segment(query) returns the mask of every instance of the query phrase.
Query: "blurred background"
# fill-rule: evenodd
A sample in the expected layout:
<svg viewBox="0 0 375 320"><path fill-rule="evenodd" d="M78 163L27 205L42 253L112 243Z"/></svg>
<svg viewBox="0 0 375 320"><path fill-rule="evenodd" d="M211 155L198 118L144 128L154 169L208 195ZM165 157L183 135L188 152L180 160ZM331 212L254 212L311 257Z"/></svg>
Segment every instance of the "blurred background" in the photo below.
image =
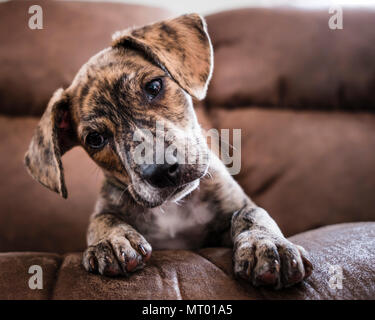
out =
<svg viewBox="0 0 375 320"><path fill-rule="evenodd" d="M274 0L156 1L146 0L107 2L94 1L1 1L0 9L0 251L37 251L60 252L85 250L85 236L88 220L95 203L102 179L101 171L80 148L75 148L62 157L69 196L67 200L41 186L28 175L23 165L23 158L36 126L53 92L60 87L68 87L79 68L93 55L111 44L111 36L115 31L146 24L188 12L199 12L205 17L214 49L214 72L205 101L195 101L196 111L203 128L242 129L241 170L235 178L256 203L268 210L287 236L322 226L342 222L375 220L375 1L356 0L330 1ZM334 5L343 5L343 29L330 29L328 23L331 16L327 8ZM40 5L43 10L43 29L30 29L28 23L31 15L28 11L31 5Z"/></svg>
<svg viewBox="0 0 375 320"><path fill-rule="evenodd" d="M375 7L375 1L371 0L219 0L211 1L193 0L185 1L163 0L114 0L114 2L118 2L156 6L167 9L180 14L191 12L197 12L203 14L210 14L225 10L242 8L247 7L262 7L291 6L305 8L317 8L328 7L334 5L340 5L348 7L366 7L371 6Z"/></svg>
<svg viewBox="0 0 375 320"><path fill-rule="evenodd" d="M221 0L209 1L193 0L185 1L163 0L114 0L110 1L90 0L82 0L89 2L104 2L111 3L109 2L125 3L143 5L165 8L178 14L193 12L197 12L205 15L214 13L225 10L249 7L262 7L267 8L281 6L289 6L309 9L323 8L338 5L348 7L375 7L375 1L371 0ZM5 2L9 0L0 0L0 2ZM70 0L61 0L65 2Z"/></svg>

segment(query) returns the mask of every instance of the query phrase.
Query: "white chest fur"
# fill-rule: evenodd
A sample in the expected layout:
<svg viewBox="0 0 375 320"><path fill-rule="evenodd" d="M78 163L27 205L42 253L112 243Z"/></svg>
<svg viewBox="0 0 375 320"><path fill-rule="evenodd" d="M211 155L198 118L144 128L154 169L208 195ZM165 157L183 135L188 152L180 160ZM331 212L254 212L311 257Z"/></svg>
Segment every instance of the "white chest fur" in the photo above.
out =
<svg viewBox="0 0 375 320"><path fill-rule="evenodd" d="M143 229L143 234L153 247L155 249L192 249L201 247L207 233L207 225L214 217L215 213L207 207L207 203L201 202L198 196L193 194L185 199L180 205L172 202L168 202L162 206L152 209L147 212L148 217L148 226L146 229L139 226L138 230Z"/></svg>

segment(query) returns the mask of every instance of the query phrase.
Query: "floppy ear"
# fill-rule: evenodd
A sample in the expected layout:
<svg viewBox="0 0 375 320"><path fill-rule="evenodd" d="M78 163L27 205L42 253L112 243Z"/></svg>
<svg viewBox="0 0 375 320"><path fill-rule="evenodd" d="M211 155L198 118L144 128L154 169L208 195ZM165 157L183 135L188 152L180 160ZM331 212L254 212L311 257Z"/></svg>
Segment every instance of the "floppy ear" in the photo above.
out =
<svg viewBox="0 0 375 320"><path fill-rule="evenodd" d="M24 162L30 175L44 186L60 194L62 197L67 198L67 192L65 184L61 157L64 153L73 147L76 143L75 135L71 123L69 103L69 99L64 93L64 89L58 89L53 95L36 129L28 150L25 156Z"/></svg>
<svg viewBox="0 0 375 320"><path fill-rule="evenodd" d="M211 77L213 66L213 52L205 21L199 14L189 14L170 20L155 23L141 28L133 29L129 29L115 33L113 37L112 47L131 47L139 50L143 52L160 67L169 73L172 78L186 91L192 96L200 100L204 98L206 94L208 83Z"/></svg>

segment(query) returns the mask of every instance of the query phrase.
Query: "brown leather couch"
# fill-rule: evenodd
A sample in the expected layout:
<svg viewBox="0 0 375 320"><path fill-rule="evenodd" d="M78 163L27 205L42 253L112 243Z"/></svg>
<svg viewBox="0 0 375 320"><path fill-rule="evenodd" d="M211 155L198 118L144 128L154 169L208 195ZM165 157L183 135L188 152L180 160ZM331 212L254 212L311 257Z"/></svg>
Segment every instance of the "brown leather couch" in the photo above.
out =
<svg viewBox="0 0 375 320"><path fill-rule="evenodd" d="M343 30L332 31L328 27L329 11L308 11L288 9L245 9L208 16L207 21L215 52L215 70L206 101L195 105L204 128L242 128L242 170L236 178L250 196L260 205L267 209L290 239L309 250L315 269L311 277L302 284L285 290L255 289L234 279L231 267L231 250L227 248L206 248L196 251L156 251L145 269L128 278L114 279L88 274L81 265L81 254L85 247L85 231L101 180L100 172L80 148L74 148L63 159L70 198L66 200L42 187L30 178L23 167L22 159L38 119L54 89L67 86L78 69L92 54L109 45L112 31L172 16L169 12L154 8L116 4L53 2L35 1L31 4L41 4L44 12L44 30L29 30L27 24L29 3L19 1L0 4L0 64L0 177L0 299L375 299L375 221L375 141L375 12L345 9ZM31 290L28 286L30 265L40 265L43 270L43 290ZM333 286L340 269L343 276L341 289Z"/></svg>

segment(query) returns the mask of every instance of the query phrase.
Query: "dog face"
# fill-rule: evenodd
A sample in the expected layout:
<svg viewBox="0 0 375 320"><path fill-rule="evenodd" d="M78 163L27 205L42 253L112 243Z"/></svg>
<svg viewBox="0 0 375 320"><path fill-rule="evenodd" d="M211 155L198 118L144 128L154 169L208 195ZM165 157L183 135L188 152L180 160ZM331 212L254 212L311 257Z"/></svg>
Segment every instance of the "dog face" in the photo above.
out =
<svg viewBox="0 0 375 320"><path fill-rule="evenodd" d="M137 202L145 206L152 207L162 204L166 199L177 200L197 187L200 179L207 171L208 150L193 109L192 98L202 99L205 95L212 71L212 49L203 19L198 15L192 14L136 29L115 33L112 47L106 49L90 59L80 70L69 88L57 90L51 99L35 133L25 158L25 163L31 175L44 185L66 197L67 193L64 181L61 156L74 145L81 145L89 155L103 170L107 177L128 191Z"/></svg>

